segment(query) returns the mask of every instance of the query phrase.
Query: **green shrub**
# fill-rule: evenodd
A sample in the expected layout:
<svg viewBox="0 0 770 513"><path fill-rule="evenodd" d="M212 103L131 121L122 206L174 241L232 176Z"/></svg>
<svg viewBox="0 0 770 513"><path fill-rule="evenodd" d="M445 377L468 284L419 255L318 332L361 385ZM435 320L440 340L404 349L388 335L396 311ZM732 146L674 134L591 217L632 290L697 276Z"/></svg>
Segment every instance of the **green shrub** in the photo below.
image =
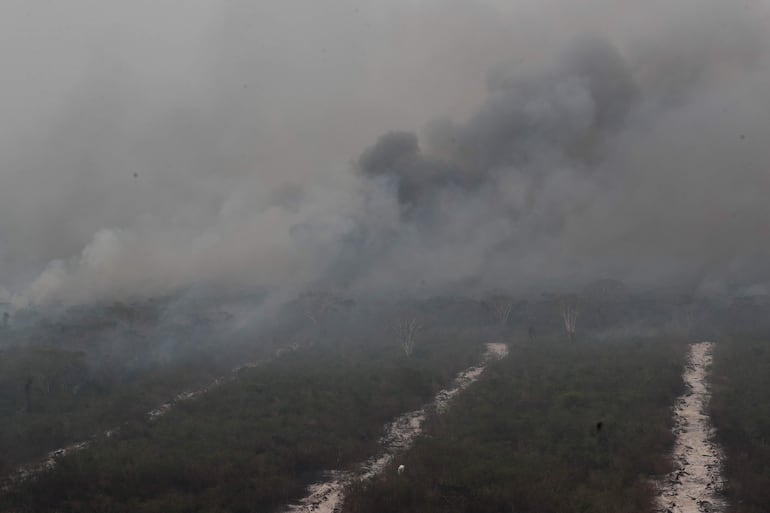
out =
<svg viewBox="0 0 770 513"><path fill-rule="evenodd" d="M480 382L463 394L444 417L432 419L425 434L406 455L398 457L379 479L350 486L344 506L345 513L421 512L513 512L566 513L575 512L608 513L653 511L653 494L649 478L669 470L668 454L673 442L670 407L682 389L681 373L685 346L664 340L625 341L608 344L583 339L579 345L545 342L516 347L508 358L491 366ZM394 466L404 463L407 471L398 477Z"/></svg>

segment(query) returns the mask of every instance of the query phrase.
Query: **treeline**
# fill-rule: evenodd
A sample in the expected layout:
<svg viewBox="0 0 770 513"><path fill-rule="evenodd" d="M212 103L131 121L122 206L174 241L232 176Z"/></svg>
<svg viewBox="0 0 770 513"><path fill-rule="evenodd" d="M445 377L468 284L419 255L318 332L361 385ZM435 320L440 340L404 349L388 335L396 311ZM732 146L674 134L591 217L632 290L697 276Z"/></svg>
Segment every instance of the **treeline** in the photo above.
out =
<svg viewBox="0 0 770 513"><path fill-rule="evenodd" d="M732 513L765 513L770 506L770 374L770 337L761 337L754 335L744 335L724 339L715 345L714 360L712 371L712 393L711 406L712 416L717 432L717 438L725 452L726 493Z"/></svg>
<svg viewBox="0 0 770 513"><path fill-rule="evenodd" d="M650 480L670 470L668 456L673 443L671 406L683 387L681 372L687 346L662 339L602 342L585 339L576 344L543 340L533 345L519 345L506 359L490 367L482 380L460 397L446 415L432 419L425 434L408 453L400 457L375 481L354 484L348 491L344 506L345 513L436 512L638 513L653 510L655 492ZM399 476L394 466L404 464L407 470Z"/></svg>

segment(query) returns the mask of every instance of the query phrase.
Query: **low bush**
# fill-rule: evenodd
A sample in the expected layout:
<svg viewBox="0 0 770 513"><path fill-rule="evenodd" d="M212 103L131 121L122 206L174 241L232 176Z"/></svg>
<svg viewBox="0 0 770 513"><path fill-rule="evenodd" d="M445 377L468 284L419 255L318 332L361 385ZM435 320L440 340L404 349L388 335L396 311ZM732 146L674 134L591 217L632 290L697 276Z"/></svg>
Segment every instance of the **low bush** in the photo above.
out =
<svg viewBox="0 0 770 513"><path fill-rule="evenodd" d="M351 485L344 504L345 513L421 512L465 512L612 513L653 511L654 492L650 479L669 470L669 452L673 444L671 406L683 387L681 374L686 346L665 340L641 340L609 343L585 340L570 344L545 341L516 347L508 358L491 366L480 382L461 395L446 415L432 419L424 436L376 480ZM405 463L406 471L399 476L394 468Z"/></svg>

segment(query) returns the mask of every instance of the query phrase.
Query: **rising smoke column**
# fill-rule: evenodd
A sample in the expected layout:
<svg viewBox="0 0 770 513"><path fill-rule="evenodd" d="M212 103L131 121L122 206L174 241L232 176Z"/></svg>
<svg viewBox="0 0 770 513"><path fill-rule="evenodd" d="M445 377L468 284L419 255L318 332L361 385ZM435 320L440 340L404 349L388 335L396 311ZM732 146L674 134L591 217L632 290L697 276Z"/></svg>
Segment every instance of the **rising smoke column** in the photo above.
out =
<svg viewBox="0 0 770 513"><path fill-rule="evenodd" d="M0 277L18 303L78 302L149 296L195 284L345 289L360 294L466 292L499 287L527 291L570 288L597 277L613 277L643 288L664 285L715 292L749 286L761 291L770 280L766 266L770 243L764 232L768 178L767 53L766 6L761 3L732 6L702 0L635 8L600 1L523 5L515 15L493 1L477 9L455 3L403 5L370 11L340 2L319 18L310 11L289 12L269 3L254 8L243 2L225 9L212 31L185 35L205 57L183 62L188 74L169 79L163 66L145 77L147 49L107 38L87 67L84 81L45 130L18 132L19 150L4 152L4 167L13 187L3 187L0 208ZM472 99L440 116L467 89ZM261 19L276 27L262 32L252 28ZM417 115L427 128L414 130Z"/></svg>

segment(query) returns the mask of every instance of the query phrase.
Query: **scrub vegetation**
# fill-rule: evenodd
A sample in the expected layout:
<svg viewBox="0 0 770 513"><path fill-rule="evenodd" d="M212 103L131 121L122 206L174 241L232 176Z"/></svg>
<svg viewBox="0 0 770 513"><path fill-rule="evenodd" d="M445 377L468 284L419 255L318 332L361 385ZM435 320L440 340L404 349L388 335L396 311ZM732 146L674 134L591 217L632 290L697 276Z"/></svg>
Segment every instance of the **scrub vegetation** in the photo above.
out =
<svg viewBox="0 0 770 513"><path fill-rule="evenodd" d="M53 471L24 484L5 496L0 504L25 511L113 511L117 512L270 511L302 495L303 489L325 469L342 467L363 460L376 450L384 423L401 413L419 407L451 380L457 371L478 361L481 348L476 336L434 337L426 336L408 358L396 341L384 346L340 343L334 348L323 345L284 355L272 363L258 368L242 370L236 379L189 403L183 403L155 422L130 422L114 437L98 441L93 448L62 458Z"/></svg>
<svg viewBox="0 0 770 513"><path fill-rule="evenodd" d="M630 512L654 511L654 492L650 479L669 470L668 452L673 442L671 405L682 389L681 372L687 346L667 339L614 340L601 342L584 339L575 344L552 340L518 345L508 358L491 366L482 380L459 398L448 413L429 422L424 437L377 480L354 484L348 491L344 506L346 513L423 512ZM406 471L399 476L395 468L404 463Z"/></svg>
<svg viewBox="0 0 770 513"><path fill-rule="evenodd" d="M725 339L715 346L712 380L712 416L717 432L717 437L725 453L726 491L731 513L759 513L767 511L770 500L770 405L770 346L768 336L742 335Z"/></svg>

